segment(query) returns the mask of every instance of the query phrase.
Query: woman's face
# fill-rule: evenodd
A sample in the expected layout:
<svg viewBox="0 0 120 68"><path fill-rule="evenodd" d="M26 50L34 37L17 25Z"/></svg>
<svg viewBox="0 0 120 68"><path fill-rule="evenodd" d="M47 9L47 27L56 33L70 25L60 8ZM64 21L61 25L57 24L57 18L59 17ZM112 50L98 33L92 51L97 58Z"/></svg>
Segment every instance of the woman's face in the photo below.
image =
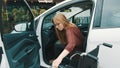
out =
<svg viewBox="0 0 120 68"><path fill-rule="evenodd" d="M61 31L65 28L64 27L63 24L59 22L56 22L54 23L56 28Z"/></svg>
<svg viewBox="0 0 120 68"><path fill-rule="evenodd" d="M53 19L53 21L55 25L56 28L61 31L64 29L64 24L66 20L66 17L62 14L56 14Z"/></svg>

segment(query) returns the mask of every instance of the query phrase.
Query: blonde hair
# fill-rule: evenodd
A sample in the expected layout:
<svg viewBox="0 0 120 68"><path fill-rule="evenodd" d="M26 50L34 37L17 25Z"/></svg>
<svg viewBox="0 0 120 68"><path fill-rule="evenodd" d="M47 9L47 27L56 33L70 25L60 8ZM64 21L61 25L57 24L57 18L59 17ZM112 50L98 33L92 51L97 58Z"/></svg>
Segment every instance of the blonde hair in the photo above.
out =
<svg viewBox="0 0 120 68"><path fill-rule="evenodd" d="M56 33L57 35L59 40L60 40L62 44L67 44L66 33L65 35L66 31L65 29L69 28L71 24L69 22L63 14L59 13L60 14L56 14L53 18L52 20L54 24L56 20L57 21L61 21L59 22L62 23L64 27L65 28L61 31L56 28L55 27Z"/></svg>

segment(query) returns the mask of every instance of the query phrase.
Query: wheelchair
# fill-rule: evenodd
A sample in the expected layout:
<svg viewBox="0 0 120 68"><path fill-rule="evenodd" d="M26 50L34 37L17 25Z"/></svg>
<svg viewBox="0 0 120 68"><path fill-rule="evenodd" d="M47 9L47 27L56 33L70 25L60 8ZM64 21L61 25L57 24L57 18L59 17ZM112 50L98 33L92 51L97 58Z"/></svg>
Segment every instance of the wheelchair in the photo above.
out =
<svg viewBox="0 0 120 68"><path fill-rule="evenodd" d="M98 66L98 57L99 49L100 45L104 45L104 46L112 48L112 45L107 43L103 43L98 45L97 46L97 47L91 51L87 53L85 52L76 51L69 59L67 59L69 62L69 64L62 64L62 62L59 66L59 68L97 68ZM80 58L76 60L72 59L77 55L81 57Z"/></svg>

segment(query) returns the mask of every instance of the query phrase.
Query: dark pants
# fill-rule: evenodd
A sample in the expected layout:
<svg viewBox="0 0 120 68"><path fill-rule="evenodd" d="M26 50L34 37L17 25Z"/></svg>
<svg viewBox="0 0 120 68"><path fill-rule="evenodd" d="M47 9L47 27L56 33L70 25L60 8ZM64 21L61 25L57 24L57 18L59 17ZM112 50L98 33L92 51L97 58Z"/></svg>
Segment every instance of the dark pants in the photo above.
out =
<svg viewBox="0 0 120 68"><path fill-rule="evenodd" d="M55 58L57 58L64 49L65 47L66 46L60 43L62 42L58 41L55 43L55 49L54 47L55 51Z"/></svg>

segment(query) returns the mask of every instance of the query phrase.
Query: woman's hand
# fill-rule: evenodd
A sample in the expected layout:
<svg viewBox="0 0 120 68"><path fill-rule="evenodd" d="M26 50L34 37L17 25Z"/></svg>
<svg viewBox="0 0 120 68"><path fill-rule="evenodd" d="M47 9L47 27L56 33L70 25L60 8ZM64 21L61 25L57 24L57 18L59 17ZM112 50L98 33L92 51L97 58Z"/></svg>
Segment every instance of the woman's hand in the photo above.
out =
<svg viewBox="0 0 120 68"><path fill-rule="evenodd" d="M59 64L62 62L63 58L69 54L69 51L65 49L64 49L60 55L59 55L57 59L54 60L52 64L52 68L58 68Z"/></svg>
<svg viewBox="0 0 120 68"><path fill-rule="evenodd" d="M63 60L58 58L54 60L52 64L52 67L54 68L58 68L58 67L61 62Z"/></svg>

